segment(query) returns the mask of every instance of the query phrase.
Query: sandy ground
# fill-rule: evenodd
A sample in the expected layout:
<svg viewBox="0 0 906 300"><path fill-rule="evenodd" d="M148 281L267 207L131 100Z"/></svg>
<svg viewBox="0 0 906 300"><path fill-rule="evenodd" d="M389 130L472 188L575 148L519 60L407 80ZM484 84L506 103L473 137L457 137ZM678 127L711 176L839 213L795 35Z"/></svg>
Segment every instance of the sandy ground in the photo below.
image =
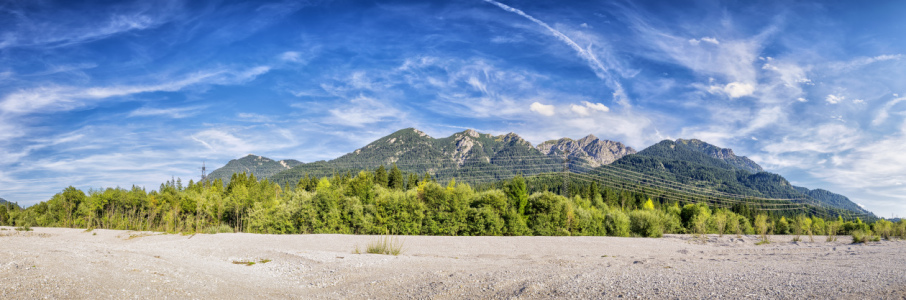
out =
<svg viewBox="0 0 906 300"><path fill-rule="evenodd" d="M30 232L19 232L10 227L0 227L0 299L71 298L226 298L230 299L265 298L341 298L345 299L428 298L440 299L485 298L738 298L768 299L787 298L879 298L906 299L906 241L897 241L852 245L848 236L836 242L825 242L823 237L815 237L815 242L791 242L792 236L774 236L770 245L755 245L756 236L712 236L703 244L686 235L671 235L661 238L571 237L445 237L411 236L400 238L404 245L402 255L352 254L357 245L361 250L378 237L342 235L268 235L246 234L186 235L128 231L37 228ZM252 261L255 265L235 264Z"/></svg>

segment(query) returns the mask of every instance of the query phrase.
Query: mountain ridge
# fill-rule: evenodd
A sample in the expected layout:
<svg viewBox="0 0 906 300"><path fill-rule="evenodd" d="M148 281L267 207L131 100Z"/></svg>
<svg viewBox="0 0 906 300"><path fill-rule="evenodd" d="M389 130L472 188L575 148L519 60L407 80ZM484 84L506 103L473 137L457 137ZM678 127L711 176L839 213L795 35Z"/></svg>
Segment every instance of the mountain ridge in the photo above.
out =
<svg viewBox="0 0 906 300"><path fill-rule="evenodd" d="M506 179L518 174L529 175L562 171L565 158L569 158L568 163L570 170L581 173L595 170L615 172L631 171L685 185L715 190L722 193L779 199L803 199L860 213L871 213L860 208L844 196L821 190L800 190L790 184L783 176L767 172L759 165L747 157L736 155L732 149L718 147L697 139L664 140L637 152L633 148L618 142L599 139L591 134L577 140L566 138L546 141L534 146L513 132L496 136L469 129L441 138L435 138L415 128L406 128L394 132L333 160L304 163L294 160L275 161L265 157L250 155L231 161L225 166L212 172L210 178L221 178L226 184L233 172L245 172L283 184L294 184L306 176L322 177L342 173L396 166L405 173L419 175L427 173L438 179L446 179L490 181Z"/></svg>
<svg viewBox="0 0 906 300"><path fill-rule="evenodd" d="M267 178L284 170L288 170L295 166L303 164L302 162L292 159L276 161L269 158L252 154L249 154L243 157L229 161L226 165L211 172L205 179L209 181L215 181L220 178L224 182L228 182L234 173L243 173L253 174L257 177L262 179Z"/></svg>

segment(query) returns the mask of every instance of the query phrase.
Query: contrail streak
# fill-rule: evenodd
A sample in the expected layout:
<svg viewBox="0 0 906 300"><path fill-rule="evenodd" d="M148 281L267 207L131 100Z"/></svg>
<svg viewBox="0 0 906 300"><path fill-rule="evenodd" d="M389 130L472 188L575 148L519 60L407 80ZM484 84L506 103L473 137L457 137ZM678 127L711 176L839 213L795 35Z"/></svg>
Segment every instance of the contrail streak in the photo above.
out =
<svg viewBox="0 0 906 300"><path fill-rule="evenodd" d="M484 1L495 5L506 11L518 14L543 27L550 31L556 38L565 43L576 51L580 57L584 59L588 62L590 67L597 77L608 83L614 90L614 98L617 98L619 103L625 106L629 105L628 101L621 85L608 75L607 69L594 54L589 51L592 49L584 49L570 38L561 32L553 28L546 23L527 14L521 10L509 6L493 0L484 0Z"/></svg>

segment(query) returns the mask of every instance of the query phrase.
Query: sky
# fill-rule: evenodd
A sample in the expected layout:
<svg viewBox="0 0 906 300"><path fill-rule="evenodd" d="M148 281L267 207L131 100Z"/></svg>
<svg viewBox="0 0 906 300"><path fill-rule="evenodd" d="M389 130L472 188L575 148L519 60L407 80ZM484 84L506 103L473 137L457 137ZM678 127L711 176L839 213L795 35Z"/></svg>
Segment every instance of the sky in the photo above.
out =
<svg viewBox="0 0 906 300"><path fill-rule="evenodd" d="M20 1L0 0L0 197L27 206L43 201L70 185L81 189L142 186L152 190L173 177L198 180L203 161L211 170L247 154L307 162L333 159L400 129L412 126L438 138L469 128L494 135L514 132L534 144L563 137L580 138L590 134L642 149L664 139L697 138L753 159L767 170L785 176L792 184L840 193L882 217L906 216L906 17L906 1L874 1L869 5L852 1L506 1L482 0L436 1Z"/></svg>

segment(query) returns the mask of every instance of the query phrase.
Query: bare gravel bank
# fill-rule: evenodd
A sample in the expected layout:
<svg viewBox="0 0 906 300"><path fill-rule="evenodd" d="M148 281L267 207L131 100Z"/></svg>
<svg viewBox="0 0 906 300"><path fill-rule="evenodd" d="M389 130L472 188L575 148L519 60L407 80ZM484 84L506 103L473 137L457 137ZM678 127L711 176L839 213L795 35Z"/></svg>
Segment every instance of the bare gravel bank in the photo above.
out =
<svg viewBox="0 0 906 300"><path fill-rule="evenodd" d="M877 298L906 299L906 242L896 241L852 245L848 236L836 242L824 242L825 237L815 237L815 242L791 242L792 236L773 236L771 245L755 245L755 236L712 236L703 244L686 235L671 235L661 238L571 237L440 237L418 236L400 237L404 244L403 255L352 254L357 245L362 250L377 237L344 235L266 235L246 234L186 235L128 231L37 228L30 232L19 232L10 227L0 227L0 299L69 298L422 298L452 299L467 298L741 298L764 299L791 298ZM235 262L256 262L250 265Z"/></svg>

